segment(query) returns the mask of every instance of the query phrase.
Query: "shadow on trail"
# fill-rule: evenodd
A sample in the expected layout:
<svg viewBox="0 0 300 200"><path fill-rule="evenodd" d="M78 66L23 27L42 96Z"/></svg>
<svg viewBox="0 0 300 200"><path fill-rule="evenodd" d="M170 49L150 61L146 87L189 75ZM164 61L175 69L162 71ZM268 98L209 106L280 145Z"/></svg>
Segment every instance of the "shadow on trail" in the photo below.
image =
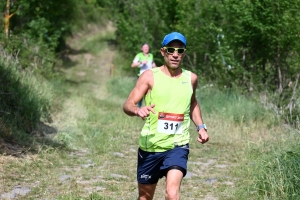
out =
<svg viewBox="0 0 300 200"><path fill-rule="evenodd" d="M51 137L44 137L57 133L56 129L45 123L51 123L52 119L50 113L50 104L47 96L43 96L41 92L33 88L32 85L19 81L25 77L12 69L16 66L7 66L3 63L0 63L0 101L1 99L0 108L0 154L19 156L29 152L37 152L39 147L44 145L48 145L52 147L64 147L64 144L60 144L55 141L51 141ZM45 122L40 122L41 118Z"/></svg>
<svg viewBox="0 0 300 200"><path fill-rule="evenodd" d="M109 49L113 51L117 49L118 43L115 39L105 39L105 40L107 43Z"/></svg>
<svg viewBox="0 0 300 200"><path fill-rule="evenodd" d="M64 143L54 140L53 139L53 138L58 132L56 128L43 122L39 122L36 128L31 131L33 132L29 133L18 133L13 136L14 137L6 138L7 139L0 138L0 154L4 155L8 155L18 157L24 157L28 154L35 154L37 153L43 148L67 149L67 147Z"/></svg>
<svg viewBox="0 0 300 200"><path fill-rule="evenodd" d="M88 80L84 79L86 80L75 80L77 81L69 79L65 79L64 82L70 86L71 86L75 87L74 86L78 87L82 84L97 84L97 83L96 81Z"/></svg>
<svg viewBox="0 0 300 200"><path fill-rule="evenodd" d="M59 68L68 69L76 66L80 62L74 61L69 57L77 55L82 55L89 52L88 50L82 49L78 50L74 49L67 44L64 45L64 50L62 51L60 55L60 59L61 59L62 63L59 67Z"/></svg>

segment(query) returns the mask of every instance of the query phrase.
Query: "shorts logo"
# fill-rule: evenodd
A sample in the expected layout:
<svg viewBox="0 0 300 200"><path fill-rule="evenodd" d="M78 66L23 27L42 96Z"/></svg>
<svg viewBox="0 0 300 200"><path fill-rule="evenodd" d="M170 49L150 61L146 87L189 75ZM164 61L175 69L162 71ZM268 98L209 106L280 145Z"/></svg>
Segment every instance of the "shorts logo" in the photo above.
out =
<svg viewBox="0 0 300 200"><path fill-rule="evenodd" d="M141 175L141 178L144 179L150 179L152 177L150 175L146 175L145 174Z"/></svg>

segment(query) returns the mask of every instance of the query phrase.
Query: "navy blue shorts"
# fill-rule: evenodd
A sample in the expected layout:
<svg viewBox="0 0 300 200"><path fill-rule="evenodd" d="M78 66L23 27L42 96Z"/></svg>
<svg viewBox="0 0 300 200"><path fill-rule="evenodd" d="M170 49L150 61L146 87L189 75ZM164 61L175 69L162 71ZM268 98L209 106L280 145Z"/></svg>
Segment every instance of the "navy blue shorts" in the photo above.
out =
<svg viewBox="0 0 300 200"><path fill-rule="evenodd" d="M138 156L137 177L137 181L142 184L156 184L160 178L166 175L168 171L172 169L176 169L181 170L185 177L187 170L187 165L189 150L189 144L181 146L175 147L174 149L163 152L148 152L144 151L139 148L138 151Z"/></svg>

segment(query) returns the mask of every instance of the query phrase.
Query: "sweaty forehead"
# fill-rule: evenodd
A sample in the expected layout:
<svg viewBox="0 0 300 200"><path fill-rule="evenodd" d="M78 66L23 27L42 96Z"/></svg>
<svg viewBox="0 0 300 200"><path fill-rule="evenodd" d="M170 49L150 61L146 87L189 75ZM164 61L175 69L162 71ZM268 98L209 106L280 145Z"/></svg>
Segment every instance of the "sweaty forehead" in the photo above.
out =
<svg viewBox="0 0 300 200"><path fill-rule="evenodd" d="M173 40L175 41L172 41L165 46L170 47L174 47L181 48L185 48L185 45L181 42L177 40Z"/></svg>

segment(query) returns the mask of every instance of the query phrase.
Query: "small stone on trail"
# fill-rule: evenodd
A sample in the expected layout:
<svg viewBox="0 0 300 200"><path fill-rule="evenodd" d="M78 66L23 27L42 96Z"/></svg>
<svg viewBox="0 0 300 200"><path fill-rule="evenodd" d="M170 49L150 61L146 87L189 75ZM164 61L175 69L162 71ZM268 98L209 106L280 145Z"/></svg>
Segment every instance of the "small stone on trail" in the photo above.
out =
<svg viewBox="0 0 300 200"><path fill-rule="evenodd" d="M128 177L123 175L115 174L109 174L113 177L118 178L122 178L127 179Z"/></svg>
<svg viewBox="0 0 300 200"><path fill-rule="evenodd" d="M93 167L96 165L93 163L89 163L91 164L84 164L80 165L82 168L86 168Z"/></svg>
<svg viewBox="0 0 300 200"><path fill-rule="evenodd" d="M63 175L59 177L59 179L61 182L65 182L71 179L73 177L70 175Z"/></svg>
<svg viewBox="0 0 300 200"><path fill-rule="evenodd" d="M124 154L123 153L115 152L114 151L113 155L121 157L124 157Z"/></svg>
<svg viewBox="0 0 300 200"><path fill-rule="evenodd" d="M204 181L209 184L213 184L213 183L218 181L218 179L216 178L210 178Z"/></svg>
<svg viewBox="0 0 300 200"><path fill-rule="evenodd" d="M1 198L8 199L13 199L17 198L18 195L24 196L28 194L28 193L32 190L26 187L19 186L15 186L13 190L9 193L7 193L1 194Z"/></svg>

